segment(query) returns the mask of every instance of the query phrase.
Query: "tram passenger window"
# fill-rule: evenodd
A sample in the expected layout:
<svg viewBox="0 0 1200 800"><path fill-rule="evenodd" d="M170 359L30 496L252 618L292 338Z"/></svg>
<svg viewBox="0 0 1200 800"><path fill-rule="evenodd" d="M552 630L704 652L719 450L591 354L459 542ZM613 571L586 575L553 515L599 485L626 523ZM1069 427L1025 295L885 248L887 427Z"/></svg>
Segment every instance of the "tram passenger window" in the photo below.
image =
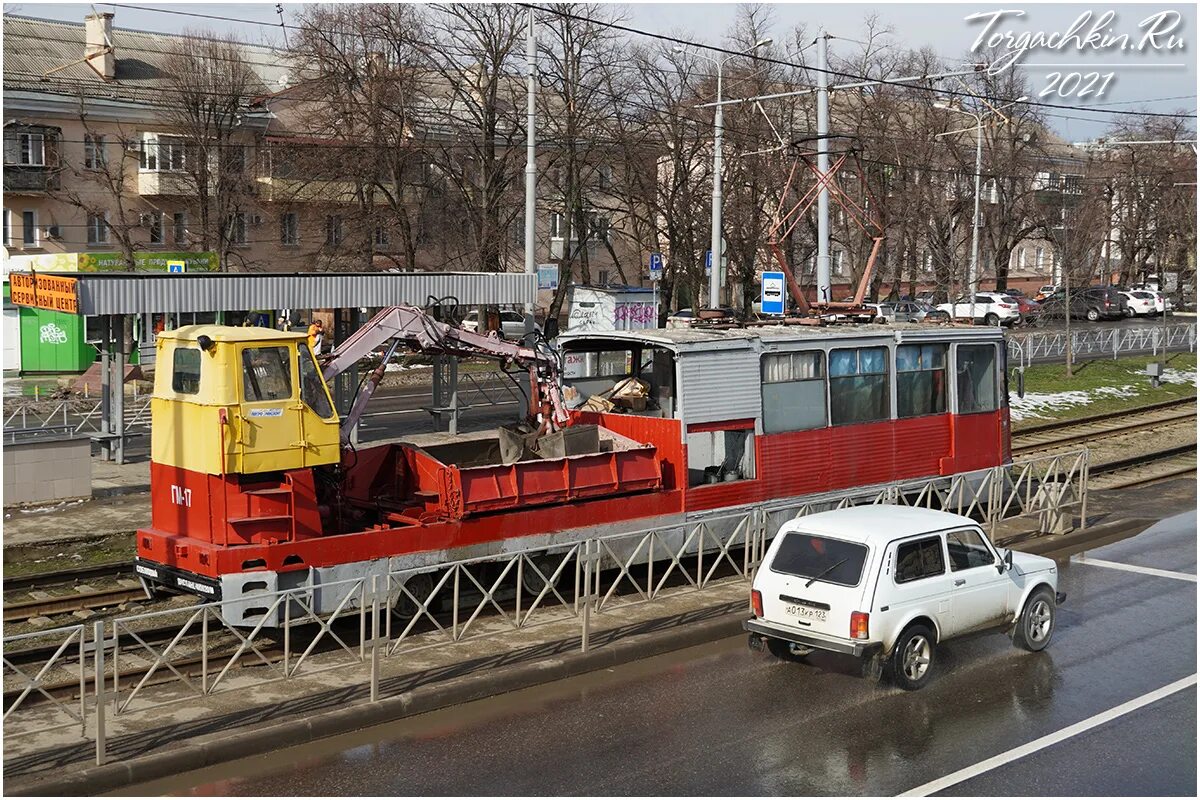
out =
<svg viewBox="0 0 1200 800"><path fill-rule="evenodd" d="M830 387L830 415L832 426L885 420L889 418L888 380L887 371L887 347L873 347L869 348L837 349L830 351L829 377Z"/></svg>
<svg viewBox="0 0 1200 800"><path fill-rule="evenodd" d="M183 394L195 394L199 392L201 364L201 353L199 349L193 348L176 348L174 351L172 369L172 391Z"/></svg>
<svg viewBox="0 0 1200 800"><path fill-rule="evenodd" d="M247 402L269 401L290 398L292 394L289 349L285 347L260 347L258 348L245 348L242 353L243 367L243 395Z"/></svg>
<svg viewBox="0 0 1200 800"><path fill-rule="evenodd" d="M946 409L946 374L947 344L926 344L922 345L902 345L897 348L896 355L898 417L905 418L944 413Z"/></svg>
<svg viewBox="0 0 1200 800"><path fill-rule="evenodd" d="M995 359L995 346L990 344L984 345L960 345L957 349L957 373L958 413L965 414L992 411L997 410L997 401Z"/></svg>
<svg viewBox="0 0 1200 800"><path fill-rule="evenodd" d="M822 351L803 352L765 355L762 360L763 383L762 388L763 424L765 434L821 428L827 426L824 356Z"/></svg>
<svg viewBox="0 0 1200 800"><path fill-rule="evenodd" d="M687 436L689 487L731 481L753 479L755 475L754 460L754 437L752 429L689 432Z"/></svg>
<svg viewBox="0 0 1200 800"><path fill-rule="evenodd" d="M298 347L301 396L302 401L319 416L324 419L331 417L333 412L325 387L308 348Z"/></svg>

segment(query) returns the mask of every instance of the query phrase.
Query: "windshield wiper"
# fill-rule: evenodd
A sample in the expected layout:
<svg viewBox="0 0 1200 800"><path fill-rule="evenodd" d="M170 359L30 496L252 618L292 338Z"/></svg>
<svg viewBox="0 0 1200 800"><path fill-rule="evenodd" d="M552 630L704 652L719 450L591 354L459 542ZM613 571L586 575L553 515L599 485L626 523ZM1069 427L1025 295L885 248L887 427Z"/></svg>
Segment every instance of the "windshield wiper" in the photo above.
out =
<svg viewBox="0 0 1200 800"><path fill-rule="evenodd" d="M805 584L805 588L808 588L814 582L824 577L848 561L850 557L847 557L835 563L819 574L813 577Z"/></svg>

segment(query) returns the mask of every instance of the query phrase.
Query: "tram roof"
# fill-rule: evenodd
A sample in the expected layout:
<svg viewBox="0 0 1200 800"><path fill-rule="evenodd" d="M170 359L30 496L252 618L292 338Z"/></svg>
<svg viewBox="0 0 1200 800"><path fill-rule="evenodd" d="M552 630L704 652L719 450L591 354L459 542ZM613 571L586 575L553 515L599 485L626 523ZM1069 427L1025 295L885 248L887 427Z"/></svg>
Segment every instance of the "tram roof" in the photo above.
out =
<svg viewBox="0 0 1200 800"><path fill-rule="evenodd" d="M1000 328L959 325L931 325L915 323L890 324L843 324L820 326L798 325L766 325L740 328L718 329L690 328L565 332L559 338L565 344L581 341L609 340L646 343L676 350L701 350L726 347L752 346L753 341L766 345L841 339L867 339L894 338L898 340L1000 339L1004 336Z"/></svg>

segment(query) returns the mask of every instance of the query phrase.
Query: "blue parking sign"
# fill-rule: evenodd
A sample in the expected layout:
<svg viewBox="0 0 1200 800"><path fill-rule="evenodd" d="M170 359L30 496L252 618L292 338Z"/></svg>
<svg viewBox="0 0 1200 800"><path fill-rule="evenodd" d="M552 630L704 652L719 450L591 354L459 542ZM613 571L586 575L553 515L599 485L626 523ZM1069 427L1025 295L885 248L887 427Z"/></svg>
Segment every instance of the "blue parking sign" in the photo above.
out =
<svg viewBox="0 0 1200 800"><path fill-rule="evenodd" d="M705 266L705 271L706 277L711 276L712 260L712 253L711 249L706 251Z"/></svg>
<svg viewBox="0 0 1200 800"><path fill-rule="evenodd" d="M649 270L649 278L654 281L661 280L663 272L663 257L661 253L653 253L650 255Z"/></svg>
<svg viewBox="0 0 1200 800"><path fill-rule="evenodd" d="M784 315L786 299L784 295L785 277L784 272L763 272L761 278L762 291L761 300L761 309L763 314L772 315Z"/></svg>

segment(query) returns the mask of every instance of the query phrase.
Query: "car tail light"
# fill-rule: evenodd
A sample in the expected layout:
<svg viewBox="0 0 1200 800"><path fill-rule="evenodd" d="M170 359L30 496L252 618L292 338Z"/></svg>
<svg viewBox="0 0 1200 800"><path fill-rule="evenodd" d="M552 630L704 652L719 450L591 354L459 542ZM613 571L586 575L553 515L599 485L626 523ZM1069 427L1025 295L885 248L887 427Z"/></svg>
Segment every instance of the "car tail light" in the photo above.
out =
<svg viewBox="0 0 1200 800"><path fill-rule="evenodd" d="M752 610L755 617L764 617L762 598L761 592L757 590L752 590L751 595Z"/></svg>
<svg viewBox="0 0 1200 800"><path fill-rule="evenodd" d="M851 613L850 624L850 638L865 640L869 638L869 613L855 611Z"/></svg>

